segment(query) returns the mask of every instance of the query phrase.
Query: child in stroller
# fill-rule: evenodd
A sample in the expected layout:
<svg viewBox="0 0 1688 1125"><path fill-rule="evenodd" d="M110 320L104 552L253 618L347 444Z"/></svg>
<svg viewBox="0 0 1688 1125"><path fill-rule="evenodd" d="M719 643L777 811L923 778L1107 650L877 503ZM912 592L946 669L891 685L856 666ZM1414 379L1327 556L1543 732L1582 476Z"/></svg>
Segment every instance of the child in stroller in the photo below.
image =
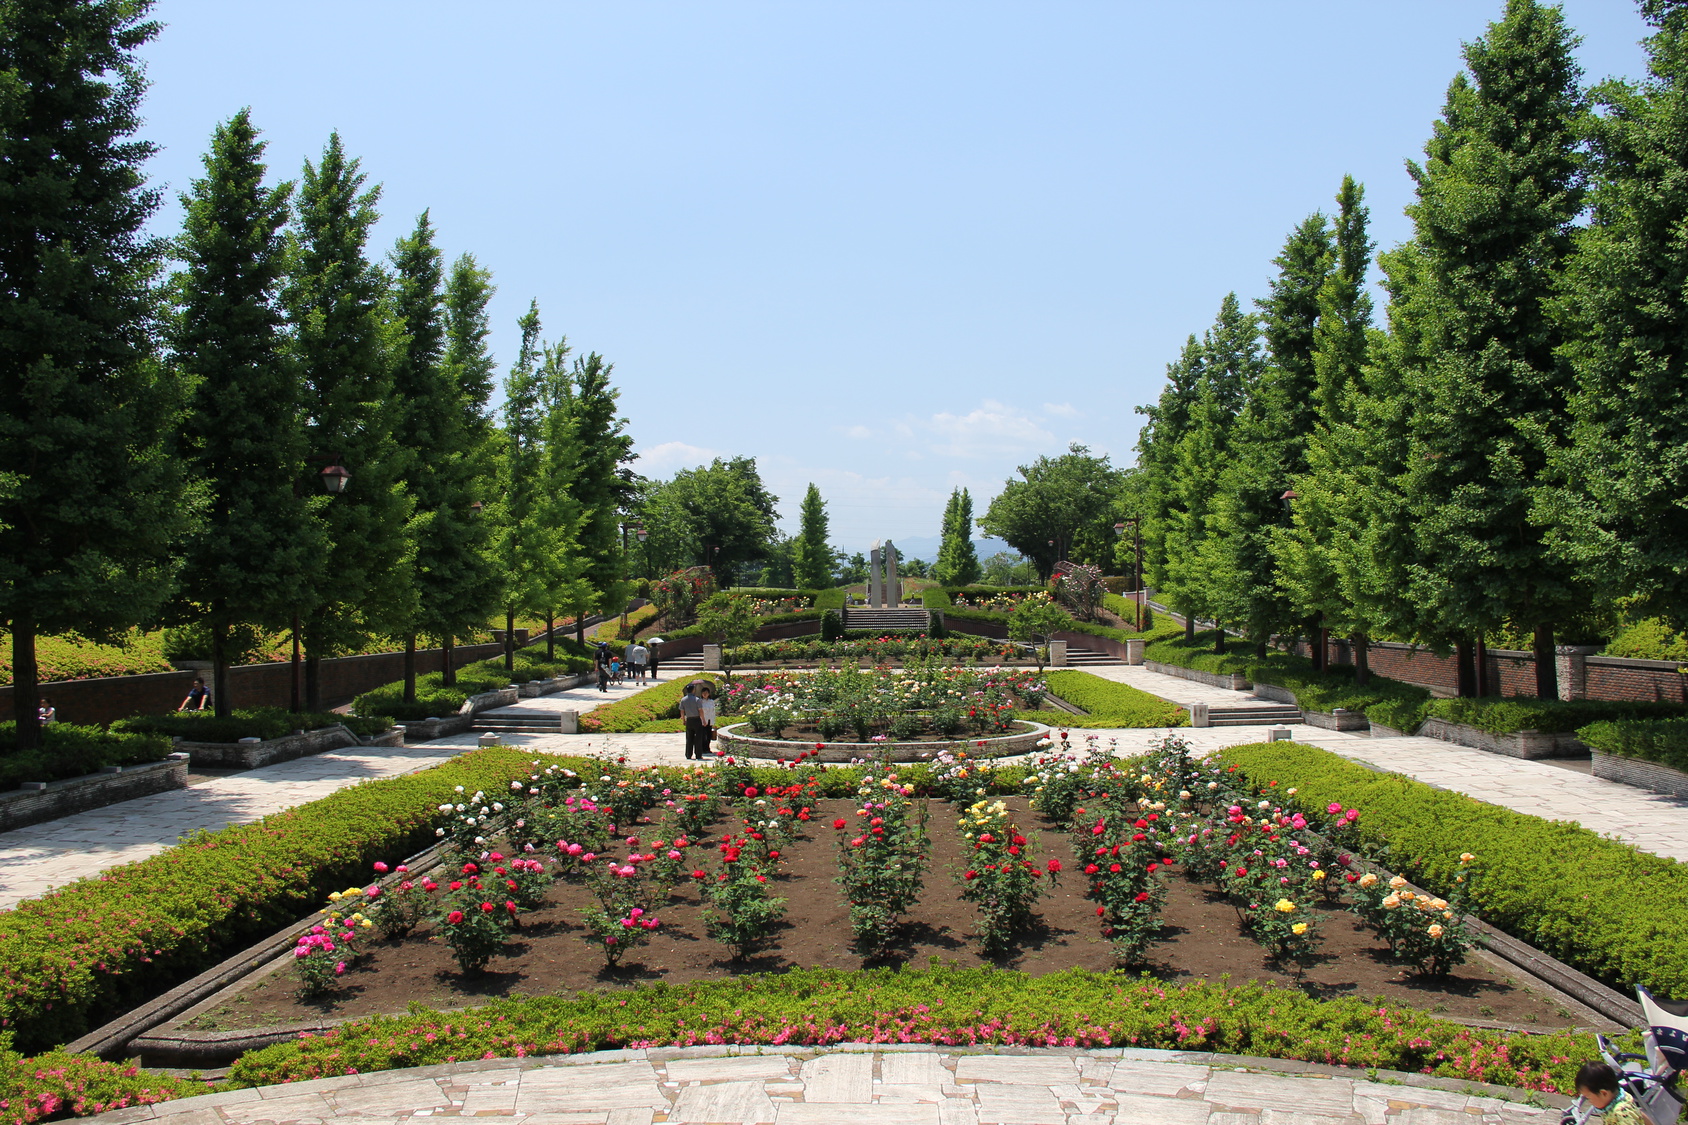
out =
<svg viewBox="0 0 1688 1125"><path fill-rule="evenodd" d="M1684 1103L1676 1088L1677 1075L1688 1067L1688 1001L1664 1001L1656 999L1643 987L1636 987L1648 1026L1641 1032L1645 1054L1621 1053L1603 1036L1597 1036L1603 1061L1586 1063L1577 1074L1578 1099L1561 1116L1561 1125L1585 1125L1598 1110L1604 1121L1617 1125L1676 1125ZM1640 1063L1645 1067L1626 1067L1625 1063Z"/></svg>

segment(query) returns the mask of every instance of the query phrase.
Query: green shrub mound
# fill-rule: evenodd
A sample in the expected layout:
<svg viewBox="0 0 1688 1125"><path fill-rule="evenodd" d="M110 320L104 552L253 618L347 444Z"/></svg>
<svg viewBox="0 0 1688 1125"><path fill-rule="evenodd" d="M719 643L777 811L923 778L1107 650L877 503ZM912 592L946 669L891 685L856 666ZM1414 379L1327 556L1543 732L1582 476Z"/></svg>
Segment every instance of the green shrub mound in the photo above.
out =
<svg viewBox="0 0 1688 1125"><path fill-rule="evenodd" d="M1655 763L1688 773L1688 717L1665 720L1641 721L1602 721L1591 724L1578 730L1578 738L1593 750Z"/></svg>
<svg viewBox="0 0 1688 1125"><path fill-rule="evenodd" d="M1575 731L1595 722L1619 720L1657 720L1688 716L1688 707L1679 704L1642 702L1585 700L1565 701L1555 700L1485 698L1481 699L1434 699L1427 704L1424 715L1470 726L1492 734L1507 734L1525 730L1560 733Z"/></svg>
<svg viewBox="0 0 1688 1125"><path fill-rule="evenodd" d="M1475 894L1476 913L1486 921L1624 992L1640 982L1661 996L1688 997L1688 864L1656 856L1567 822L1549 821L1498 807L1397 774L1376 772L1318 748L1282 742L1232 748L1221 757L1263 790L1275 783L1274 796L1294 786L1299 801L1316 810L1334 801L1362 810L1357 827L1368 846L1387 849L1386 865L1437 894L1450 895L1462 852L1474 853L1482 873Z"/></svg>
<svg viewBox="0 0 1688 1125"><path fill-rule="evenodd" d="M477 750L415 774L356 784L320 800L214 833L200 832L156 857L116 867L0 912L0 1027L15 1034L17 1046L30 1051L64 1043L159 991L204 970L246 944L319 907L326 893L367 879L372 861L409 854L432 841L438 806L457 786L495 790L527 772L532 755L516 747Z"/></svg>
<svg viewBox="0 0 1688 1125"><path fill-rule="evenodd" d="M569 638L559 638L556 643L558 659L547 662L543 644L517 649L514 654L514 671L506 671L502 656L465 666L458 671L456 683L448 686L443 683L443 674L438 671L418 676L415 702L403 701L403 682L399 681L383 685L353 699L352 711L358 716L387 716L404 722L457 715L470 696L504 689L510 685L586 672L592 669L594 647Z"/></svg>
<svg viewBox="0 0 1688 1125"><path fill-rule="evenodd" d="M1108 722L1086 722L1083 727L1157 728L1188 726L1188 714L1177 705L1135 688L1108 680L1088 672L1075 670L1054 670L1046 673L1045 678L1050 691L1061 699L1088 712L1086 716L1068 716L1069 721L1075 718L1104 720Z"/></svg>
<svg viewBox="0 0 1688 1125"><path fill-rule="evenodd" d="M245 1087L483 1058L570 1053L625 1047L726 1043L794 1046L862 1042L1199 1050L1426 1073L1533 1089L1568 1091L1579 1061L1594 1055L1593 1036L1583 1034L1527 1035L1464 1027L1425 1013L1352 998L1319 1000L1294 990L1206 983L1172 986L1146 978L1071 970L1038 977L997 969L866 970L801 970L732 979L500 1001L481 1008L444 1014L419 1008L403 1016L354 1021L328 1032L248 1053L231 1070L230 1085Z"/></svg>
<svg viewBox="0 0 1688 1125"><path fill-rule="evenodd" d="M1614 657L1688 662L1688 632L1678 631L1661 618L1646 618L1629 625L1620 630L1605 647L1603 655Z"/></svg>
<svg viewBox="0 0 1688 1125"><path fill-rule="evenodd" d="M162 760L171 752L171 739L156 734L137 732L108 731L96 726L82 726L56 722L41 728L41 747L31 751L16 751L16 722L0 722L0 789L11 789L27 781L54 781L95 773L104 767L140 764Z"/></svg>
<svg viewBox="0 0 1688 1125"><path fill-rule="evenodd" d="M363 717L333 713L295 713L279 707L234 709L229 718L220 719L210 712L179 712L161 715L137 716L112 723L112 731L163 735L198 742L230 743L249 736L267 740L284 737L298 730L310 731L341 724L363 738L382 733L393 725L386 716Z"/></svg>
<svg viewBox="0 0 1688 1125"><path fill-rule="evenodd" d="M714 683L719 694L722 678L710 672L655 685L628 697L602 705L579 717L580 733L634 733L645 725L661 720L678 720L678 702L687 684L703 681Z"/></svg>

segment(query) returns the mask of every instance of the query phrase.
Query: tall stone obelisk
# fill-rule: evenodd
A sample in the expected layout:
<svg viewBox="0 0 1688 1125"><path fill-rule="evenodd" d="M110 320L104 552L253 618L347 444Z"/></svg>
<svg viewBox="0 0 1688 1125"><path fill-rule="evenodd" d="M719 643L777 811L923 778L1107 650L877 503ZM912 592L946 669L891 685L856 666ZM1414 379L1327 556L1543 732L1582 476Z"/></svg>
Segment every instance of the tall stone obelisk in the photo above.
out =
<svg viewBox="0 0 1688 1125"><path fill-rule="evenodd" d="M884 608L884 587L881 575L882 553L880 542L876 541L871 549L870 556L867 595L867 604L869 608Z"/></svg>
<svg viewBox="0 0 1688 1125"><path fill-rule="evenodd" d="M902 599L902 590L898 570L898 553L892 542L886 541L883 554L886 576L884 586L887 603L890 608L900 607Z"/></svg>

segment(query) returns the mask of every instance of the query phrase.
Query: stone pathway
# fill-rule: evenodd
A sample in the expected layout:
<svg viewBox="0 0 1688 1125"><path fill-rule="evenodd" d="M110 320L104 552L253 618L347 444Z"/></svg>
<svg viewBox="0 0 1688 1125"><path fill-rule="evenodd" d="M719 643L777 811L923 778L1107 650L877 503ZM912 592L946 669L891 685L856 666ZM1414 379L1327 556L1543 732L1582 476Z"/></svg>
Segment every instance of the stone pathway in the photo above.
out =
<svg viewBox="0 0 1688 1125"><path fill-rule="evenodd" d="M559 692L523 699L509 706L490 710L480 713L489 717L512 718L531 716L553 717L559 711L574 711L584 714L605 703L618 701L662 682L666 682L676 677L665 675L656 680L649 679L641 683L628 682L609 685L607 692L599 692L595 682Z"/></svg>
<svg viewBox="0 0 1688 1125"><path fill-rule="evenodd" d="M176 844L179 837L202 828L214 831L320 798L359 781L409 773L460 754L463 747L430 743L406 747L348 747L258 769L217 777L190 787L140 798L0 834L0 909L114 866L150 857Z"/></svg>
<svg viewBox="0 0 1688 1125"><path fill-rule="evenodd" d="M146 1121L193 1125L342 1122L389 1125L444 1117L521 1125L626 1125L728 1123L787 1125L1469 1125L1551 1125L1567 1100L1416 1075L1378 1074L1400 1083L1370 1081L1333 1068L1272 1060L1130 1049L981 1051L941 1050L926 1045L859 1045L831 1049L727 1047L657 1048L522 1060L490 1060L306 1081L211 1095L108 1113L87 1120L112 1124Z"/></svg>

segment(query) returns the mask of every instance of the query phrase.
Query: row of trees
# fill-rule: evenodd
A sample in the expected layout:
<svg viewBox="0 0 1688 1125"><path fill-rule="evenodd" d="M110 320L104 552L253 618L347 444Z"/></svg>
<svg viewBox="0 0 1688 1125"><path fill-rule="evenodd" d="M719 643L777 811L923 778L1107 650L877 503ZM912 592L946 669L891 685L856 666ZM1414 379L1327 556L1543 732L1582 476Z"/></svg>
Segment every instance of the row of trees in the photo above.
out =
<svg viewBox="0 0 1688 1125"><path fill-rule="evenodd" d="M537 309L523 320L523 349L509 377L503 427L488 412L495 368L487 344L491 277L467 254L447 267L426 212L383 263L365 253L379 195L335 136L295 183L268 184L263 144L246 111L215 130L201 176L183 193L184 226L176 239L149 239L142 229L161 201L141 172L154 147L134 138L144 84L134 52L157 32L145 5L61 1L10 7L0 39L7 97L0 99L0 208L1 337L0 364L0 614L12 638L19 745L34 746L35 638L43 632L111 633L138 624L202 622L209 630L217 710L228 712L227 669L242 630L291 628L305 646L305 705L319 707L318 662L379 636L402 637L413 659L417 636L450 639L485 626L490 614L611 606L623 591L617 515L631 491L630 446L603 358L539 343Z"/></svg>
<svg viewBox="0 0 1688 1125"><path fill-rule="evenodd" d="M1378 258L1388 299L1383 325L1375 324L1365 280L1372 253L1361 186L1345 178L1332 217L1317 212L1291 231L1257 314L1227 296L1211 329L1188 340L1139 439L1140 467L1125 481L1126 508L1141 516L1150 578L1181 611L1240 630L1262 644L1270 634L1317 635L1352 636L1363 679L1365 640L1389 636L1459 653L1461 694L1481 693L1482 645L1495 636L1529 637L1541 696L1556 696L1554 645L1614 606L1688 619L1688 500L1687 262L1677 233L1688 214L1688 3L1647 0L1649 79L1584 87L1560 10L1529 0L1508 0L1504 16L1468 47L1422 161L1408 165L1416 185L1411 238Z"/></svg>

